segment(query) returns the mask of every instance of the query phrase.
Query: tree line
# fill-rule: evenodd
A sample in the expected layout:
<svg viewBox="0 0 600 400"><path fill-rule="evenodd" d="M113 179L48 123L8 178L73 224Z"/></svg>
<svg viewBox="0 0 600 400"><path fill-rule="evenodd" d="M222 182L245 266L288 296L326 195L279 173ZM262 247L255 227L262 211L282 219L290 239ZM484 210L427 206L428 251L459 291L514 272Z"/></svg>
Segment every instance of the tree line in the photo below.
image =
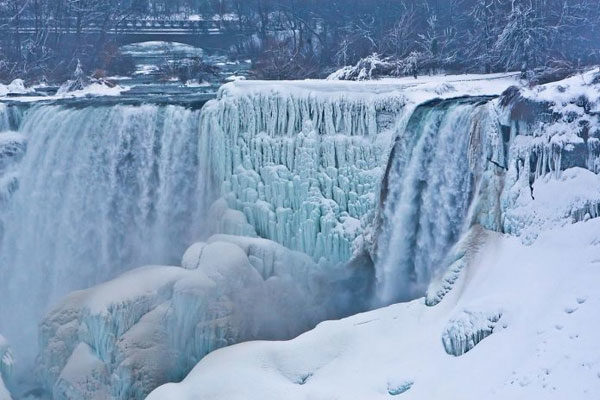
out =
<svg viewBox="0 0 600 400"><path fill-rule="evenodd" d="M511 70L525 71L556 65L566 65L573 68L600 63L600 0L258 0L0 0L0 79L17 76L47 77L57 79L73 70L79 59L87 69L124 70L131 66L119 56L113 37L105 33L128 18L186 18L192 16L213 20L226 19L236 21L232 28L256 33L231 50L233 55L253 58L255 76L267 79L321 77L343 66L356 64L367 58L382 60L397 74L440 72L495 72ZM85 27L92 23L98 28L98 35L84 35ZM60 35L66 26L82 35ZM35 28L23 31L24 21Z"/></svg>
<svg viewBox="0 0 600 400"><path fill-rule="evenodd" d="M332 0L325 2L317 0L256 0L248 2L240 0L232 2L245 10L240 15L261 27L278 24L289 27L289 35L283 38L281 34L270 38L266 35L265 45L258 57L259 75L278 78L295 77L299 78L323 74L342 66L353 65L375 53L390 66L397 69L396 74L413 74L417 69L422 72L474 72L529 71L539 68L561 65L573 68L600 63L600 0Z"/></svg>

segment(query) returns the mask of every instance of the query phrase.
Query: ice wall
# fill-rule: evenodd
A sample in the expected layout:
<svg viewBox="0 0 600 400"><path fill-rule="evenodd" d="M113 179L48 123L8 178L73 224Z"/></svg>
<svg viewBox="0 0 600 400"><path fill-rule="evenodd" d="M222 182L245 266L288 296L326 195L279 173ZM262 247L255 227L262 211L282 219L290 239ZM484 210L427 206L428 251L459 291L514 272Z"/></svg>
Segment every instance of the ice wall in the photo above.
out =
<svg viewBox="0 0 600 400"><path fill-rule="evenodd" d="M16 133L0 133L0 198L11 201L0 202L0 219L4 228L0 248L0 291L3 295L3 305L0 309L0 327L18 350L34 351L31 345L24 346L22 342L34 343L35 324L49 305L68 292L102 282L130 268L149 263L172 263L177 261L187 246L195 241L203 231L202 216L210 204L210 195L206 188L200 161L200 112L173 106L124 106L75 108L66 106L37 105L24 112ZM13 164L3 169L9 154Z"/></svg>
<svg viewBox="0 0 600 400"><path fill-rule="evenodd" d="M207 163L211 166L213 177L231 208L243 212L259 236L273 240L289 248L305 252L318 261L322 258L330 263L345 262L352 256L354 240L364 228L372 222L378 199L379 187L389 152L389 147L406 99L396 93L360 95L355 93L348 95L298 89L288 86L240 90L236 85L226 85L220 92L219 99L206 105L202 117L202 131L209 133L204 136Z"/></svg>

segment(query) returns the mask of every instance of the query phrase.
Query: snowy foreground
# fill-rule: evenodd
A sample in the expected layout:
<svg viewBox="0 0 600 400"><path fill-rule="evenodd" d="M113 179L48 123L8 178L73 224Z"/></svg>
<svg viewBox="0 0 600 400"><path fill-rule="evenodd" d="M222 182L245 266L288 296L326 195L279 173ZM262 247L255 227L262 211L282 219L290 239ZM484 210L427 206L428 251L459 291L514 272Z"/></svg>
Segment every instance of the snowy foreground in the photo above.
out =
<svg viewBox="0 0 600 400"><path fill-rule="evenodd" d="M422 299L361 314L339 321L322 323L316 329L288 342L251 342L216 351L205 358L182 383L165 385L152 393L148 400L184 399L274 399L388 399L395 395L405 399L596 399L600 390L600 354L596 351L600 301L597 284L600 280L600 220L591 220L544 233L532 246L523 245L517 238L488 233L473 262L462 272L453 292L435 307L427 307Z"/></svg>
<svg viewBox="0 0 600 400"><path fill-rule="evenodd" d="M0 188L2 198L20 199L7 220L9 236L35 208L43 220L54 221L55 209L38 205L22 193L51 192L63 184L71 199L85 198L105 188L94 189L93 181L105 182L140 219L110 221L110 238L132 236L123 226L144 227L153 209L159 214L159 232L205 231L206 239L189 247L178 266L152 266L129 270L116 264L110 271L128 271L107 283L78 273L76 259L66 259L42 281L89 288L69 294L41 320L36 373L45 391L55 399L141 399L151 392L149 399L376 399L380 398L449 399L595 399L600 391L600 357L593 342L599 328L600 228L600 80L596 70L555 83L528 89L513 75L427 77L361 82L304 81L298 82L233 82L222 87L217 98L197 113L175 106L66 109L43 105L27 111L5 108L2 123L19 133L0 133L0 175L8 183ZM123 187L110 169L90 180L86 167L73 177L56 174L36 180L34 154L60 159L69 149L82 160L108 160L117 166L132 158L147 161L130 167L130 173L146 185L140 194ZM97 153L99 133L74 148L78 132L96 121L104 121L126 139L175 125L189 164L179 166L170 134L160 134L165 153L148 152L157 142L153 134L143 136L149 145L116 147L108 154ZM45 151L45 113L68 116L75 123L65 136L53 136L52 151ZM0 339L1 378L11 389L12 354ZM191 193L212 206L196 214L176 194ZM86 216L65 248L71 248L98 224ZM251 340L288 340L326 320L381 306L389 307L322 324L293 340L239 343ZM156 236L146 254L183 246ZM22 263L8 278L29 281L29 263ZM110 258L115 254L90 247L84 252ZM148 167L159 164L158 189ZM21 291L8 298L14 304L22 304ZM164 205L179 204L174 214Z"/></svg>

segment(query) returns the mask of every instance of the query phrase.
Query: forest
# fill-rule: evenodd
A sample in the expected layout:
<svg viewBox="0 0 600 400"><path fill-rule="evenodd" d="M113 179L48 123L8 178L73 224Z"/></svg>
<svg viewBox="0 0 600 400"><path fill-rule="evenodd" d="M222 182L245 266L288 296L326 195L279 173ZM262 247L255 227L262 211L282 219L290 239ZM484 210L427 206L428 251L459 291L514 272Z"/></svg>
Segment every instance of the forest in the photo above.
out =
<svg viewBox="0 0 600 400"><path fill-rule="evenodd" d="M222 28L236 31L245 37L229 50L230 57L245 57L253 60L253 75L263 79L296 79L326 76L342 67L367 62L369 71L378 68L384 75L407 75L446 72L458 73L471 72L532 71L547 68L571 70L598 63L600 56L600 0L294 0L5 0L0 3L0 79L7 81L19 77L31 81L60 81L66 79L80 60L88 74L98 70L111 74L126 74L132 67L130 61L120 55L116 39L121 25L134 18L159 20L190 19L230 22ZM86 29L93 25L95 35L86 34ZM348 79L360 79L349 70Z"/></svg>

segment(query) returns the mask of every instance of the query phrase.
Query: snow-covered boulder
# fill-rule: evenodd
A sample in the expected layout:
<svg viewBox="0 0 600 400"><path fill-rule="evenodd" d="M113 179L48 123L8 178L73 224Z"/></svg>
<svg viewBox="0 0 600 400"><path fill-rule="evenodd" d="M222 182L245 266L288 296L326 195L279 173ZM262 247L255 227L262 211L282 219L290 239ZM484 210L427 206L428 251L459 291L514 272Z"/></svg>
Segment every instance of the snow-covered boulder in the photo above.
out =
<svg viewBox="0 0 600 400"><path fill-rule="evenodd" d="M227 201L223 198L222 198L213 203L209 211L208 226L208 231L218 234L237 235L242 236L255 237L257 236L255 228L249 224L247 218L243 212L229 208Z"/></svg>
<svg viewBox="0 0 600 400"><path fill-rule="evenodd" d="M33 88L27 88L23 80L21 79L15 79L7 86L6 87L6 94L14 95L25 94L31 93L35 91Z"/></svg>
<svg viewBox="0 0 600 400"><path fill-rule="evenodd" d="M190 247L183 258L183 267L153 266L133 270L113 280L89 289L73 293L47 315L40 325L41 350L38 360L38 373L45 387L57 399L90 399L94 398L141 399L153 389L163 383L182 379L201 358L215 349L250 339L290 338L315 325L319 321L331 315L333 296L330 283L318 273L319 269L308 256L290 251L275 243L262 239L220 235Z"/></svg>

